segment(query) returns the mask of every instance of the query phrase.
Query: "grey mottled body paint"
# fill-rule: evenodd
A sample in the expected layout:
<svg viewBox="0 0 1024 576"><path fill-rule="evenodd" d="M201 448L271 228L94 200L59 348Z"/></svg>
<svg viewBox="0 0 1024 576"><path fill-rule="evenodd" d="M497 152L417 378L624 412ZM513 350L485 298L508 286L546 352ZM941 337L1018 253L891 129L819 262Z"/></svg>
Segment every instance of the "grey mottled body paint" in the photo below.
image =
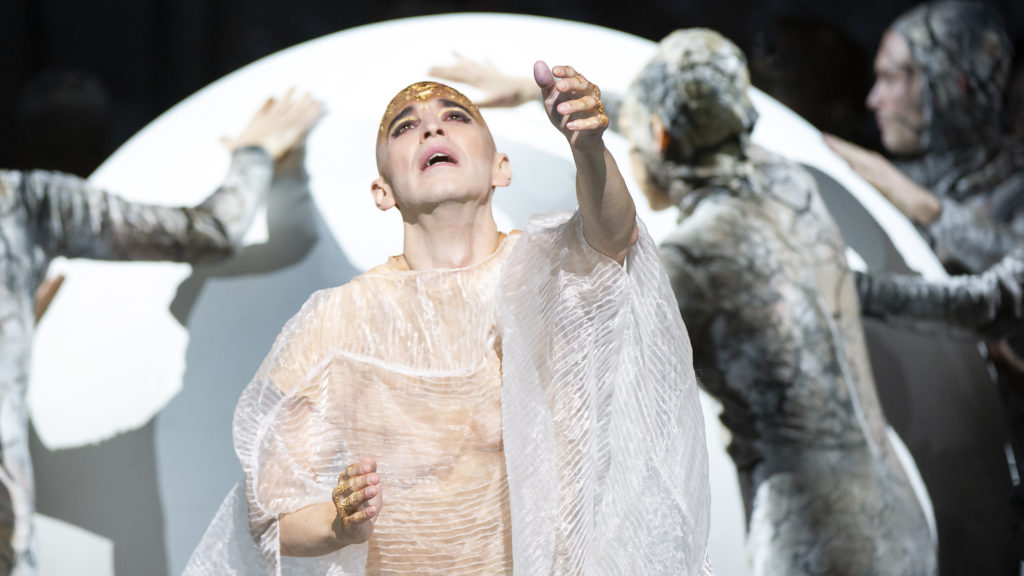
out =
<svg viewBox="0 0 1024 576"><path fill-rule="evenodd" d="M729 452L736 464L748 518L748 553L753 575L930 575L936 572L936 551L923 510L890 443L868 360L853 277L846 265L845 244L819 196L812 177L796 165L747 143L756 115L745 93L749 85L745 60L737 48L712 31L679 31L662 41L659 52L633 83L620 117L651 178L681 210L679 226L662 242L661 253L693 344L695 366L703 387L723 403L722 421L732 434ZM637 130L653 113L668 127L671 146L662 153Z"/></svg>
<svg viewBox="0 0 1024 576"><path fill-rule="evenodd" d="M1024 147L1004 134L1000 125L1003 102L1013 57L1013 47L1001 21L991 8L983 4L953 1L923 4L909 11L894 22L892 29L907 41L913 59L923 75L922 94L924 125L921 135L921 155L898 162L898 166L915 181L934 192L942 202L941 217L925 229L939 258L953 272L981 272L1024 243Z"/></svg>
<svg viewBox="0 0 1024 576"><path fill-rule="evenodd" d="M1006 256L997 264L981 274L956 276L943 280L926 280L918 276L856 274L856 283L864 316L876 317L889 324L927 335L943 333L953 337L973 339L979 337L995 340L1012 336L1024 330L1024 249L1019 249Z"/></svg>
<svg viewBox="0 0 1024 576"><path fill-rule="evenodd" d="M99 190L78 177L57 173L0 171L0 365L0 557L0 573L24 576L35 574L37 566L32 518L35 508L32 470L28 441L28 412L26 398L34 324L34 296L53 257L60 256L115 260L167 260L195 262L226 257L236 249L269 187L273 172L273 159L259 147L235 151L231 168L223 185L198 207L186 208L137 204Z"/></svg>

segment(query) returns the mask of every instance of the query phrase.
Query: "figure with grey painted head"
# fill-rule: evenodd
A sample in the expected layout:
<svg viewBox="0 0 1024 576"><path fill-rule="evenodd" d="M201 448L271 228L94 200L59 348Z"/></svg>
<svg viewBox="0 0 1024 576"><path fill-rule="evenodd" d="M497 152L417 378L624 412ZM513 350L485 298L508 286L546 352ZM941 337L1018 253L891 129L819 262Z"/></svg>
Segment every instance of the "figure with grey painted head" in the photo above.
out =
<svg viewBox="0 0 1024 576"><path fill-rule="evenodd" d="M832 137L825 141L919 227L948 271L954 274L979 273L999 262L1022 258L1024 243L1024 146L1007 134L1001 121L1013 58L1013 46L1001 18L990 4L946 0L921 4L898 17L883 35L874 63L876 81L865 103L874 111L884 147L893 160ZM998 372L999 387L1013 446L1007 457L1017 510L1024 509L1024 490L1019 482L1024 434L1024 338L1018 330L999 337L986 333L988 354ZM910 291L877 291L873 299L888 308L905 307ZM1001 539L1012 530L1017 530L1018 552L1022 549L1018 515L1017 528L998 528Z"/></svg>
<svg viewBox="0 0 1024 576"><path fill-rule="evenodd" d="M895 165L882 157L832 137L828 144L924 231L940 259L952 273L980 273L1024 242L1024 149L1004 133L1001 120L1013 55L1013 47L998 14L986 4L955 1L925 3L900 16L885 32L875 60L876 81L865 103L875 112L885 150L895 157Z"/></svg>
<svg viewBox="0 0 1024 576"><path fill-rule="evenodd" d="M912 489L905 466L895 455L877 396L865 345L855 285L846 263L844 241L821 200L811 176L797 166L748 142L757 114L747 96L749 84L745 58L736 46L715 32L696 29L675 32L662 41L657 52L636 77L623 102L620 124L631 141L634 171L653 207L677 206L681 213L678 227L662 242L661 252L693 343L695 364L704 387L723 403L722 420L733 436L729 450L738 470L748 521L748 555L754 574L935 574L936 548L920 498Z"/></svg>
<svg viewBox="0 0 1024 576"><path fill-rule="evenodd" d="M660 251L693 343L694 361L704 387L723 403L722 420L733 434L729 451L738 469L748 521L748 554L754 574L935 574L935 546L924 512L905 471L895 455L876 395L859 316L856 288L846 264L844 242L818 194L814 180L805 170L748 142L757 114L748 98L749 80L745 57L736 46L712 30L680 30L665 38L623 98L605 94L606 106L616 128L630 137L634 172L653 209L679 208L681 215L677 229L663 241ZM491 65L462 59L454 66L433 68L431 73L472 84L486 92L483 101L494 106L518 105L531 97L525 79L504 75Z"/></svg>

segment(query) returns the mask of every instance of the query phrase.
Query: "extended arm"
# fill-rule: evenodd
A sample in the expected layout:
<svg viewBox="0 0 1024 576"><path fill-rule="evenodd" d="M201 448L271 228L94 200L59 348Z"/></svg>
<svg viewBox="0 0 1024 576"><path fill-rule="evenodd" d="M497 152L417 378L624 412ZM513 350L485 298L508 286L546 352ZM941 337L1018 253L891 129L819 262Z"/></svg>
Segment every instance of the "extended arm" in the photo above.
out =
<svg viewBox="0 0 1024 576"><path fill-rule="evenodd" d="M449 66L433 66L428 70L428 74L447 81L463 83L482 91L483 95L473 101L480 107L515 107L530 101L536 101L538 94L536 82L527 76L513 76L504 73L488 61L478 62L455 53L456 64ZM605 91L601 97L609 124L608 128L615 132L619 131L618 121L622 100L620 95Z"/></svg>
<svg viewBox="0 0 1024 576"><path fill-rule="evenodd" d="M873 186L910 220L919 225L929 225L938 218L942 207L939 200L933 193L914 182L887 159L879 153L865 149L835 136L826 134L823 139L829 148L849 164L850 168Z"/></svg>
<svg viewBox="0 0 1024 576"><path fill-rule="evenodd" d="M1024 320L1024 251L1019 249L982 274L953 277L938 281L930 281L914 276L857 274L856 283L864 315L878 318L889 324L927 334L933 334L937 331L960 337L1003 338L1020 329Z"/></svg>
<svg viewBox="0 0 1024 576"><path fill-rule="evenodd" d="M194 207L173 207L135 203L98 189L76 176L37 171L27 175L18 184L38 243L51 255L117 260L171 260L195 262L225 257L236 249L270 186L275 160L301 144L321 113L320 104L307 97L295 100L290 95L281 100L270 100L253 118L240 137L230 144L233 150L231 167L222 185L202 203Z"/></svg>
<svg viewBox="0 0 1024 576"><path fill-rule="evenodd" d="M979 272L991 266L1024 242L1024 226L1021 217L1011 223L996 222L983 213L950 199L942 199L913 181L882 155L865 149L836 137L825 135L825 143L915 224L926 227L943 262L952 262L969 271Z"/></svg>
<svg viewBox="0 0 1024 576"><path fill-rule="evenodd" d="M569 66L556 66L550 70L544 62L536 62L534 69L535 81L541 89L544 106L552 123L566 136L571 148L577 171L576 184L577 198L582 219L584 237L593 248L621 263L637 237L636 214L635 206L616 163L604 144L602 136L609 123L602 104L600 90Z"/></svg>
<svg viewBox="0 0 1024 576"><path fill-rule="evenodd" d="M222 185L197 207L175 207L135 203L101 190L74 176L45 172L34 172L25 176L21 192L28 197L27 203L37 236L36 240L49 254L110 260L168 260L193 262L223 258L234 250L269 188L273 172L273 159L261 148L246 148L233 152L231 169Z"/></svg>

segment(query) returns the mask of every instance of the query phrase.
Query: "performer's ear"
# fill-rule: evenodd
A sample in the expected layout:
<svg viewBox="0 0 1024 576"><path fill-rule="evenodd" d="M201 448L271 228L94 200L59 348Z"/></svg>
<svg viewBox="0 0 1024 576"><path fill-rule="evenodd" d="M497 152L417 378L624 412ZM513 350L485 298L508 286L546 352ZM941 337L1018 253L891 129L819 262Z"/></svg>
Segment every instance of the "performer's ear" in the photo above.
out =
<svg viewBox="0 0 1024 576"><path fill-rule="evenodd" d="M378 209L385 211L393 207L397 207L397 201L389 184L385 181L383 177L379 177L371 183L371 193Z"/></svg>
<svg viewBox="0 0 1024 576"><path fill-rule="evenodd" d="M652 138L660 153L664 153L669 148L670 142L670 137L661 119L656 115L652 114L650 117L650 125Z"/></svg>
<svg viewBox="0 0 1024 576"><path fill-rule="evenodd" d="M494 163L492 167L492 187L504 187L510 184L512 177L512 172L510 166L510 160L506 154L496 152L494 158Z"/></svg>

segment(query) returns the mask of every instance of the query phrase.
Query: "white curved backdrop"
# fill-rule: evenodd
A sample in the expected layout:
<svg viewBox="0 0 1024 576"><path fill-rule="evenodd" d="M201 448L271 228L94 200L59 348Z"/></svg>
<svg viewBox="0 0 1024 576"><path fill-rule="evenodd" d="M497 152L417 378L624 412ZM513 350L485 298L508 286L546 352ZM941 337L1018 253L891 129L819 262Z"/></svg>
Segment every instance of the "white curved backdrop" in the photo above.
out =
<svg viewBox="0 0 1024 576"><path fill-rule="evenodd" d="M608 29L536 17L479 14L428 17L382 23L333 34L269 56L225 77L171 109L129 141L92 176L95 183L137 200L170 204L197 203L220 182L229 160L217 142L220 136L236 133L266 96L295 85L325 100L329 113L310 137L306 162L308 177L294 169L278 180L267 209L247 238L249 246L229 263L200 268L164 263L115 264L79 261L56 264L69 277L39 329L29 402L38 437L34 443L40 512L91 533L77 538L84 558L111 557L117 574L179 574L225 493L242 475L230 444L231 416L237 398L285 321L315 289L339 284L401 250L399 215L377 211L369 200L369 184L376 175L374 148L378 119L389 98L403 86L425 77L429 65L450 62L452 51L491 60L502 69L529 74L534 60L572 64L607 91L623 91L639 66L654 52L652 42ZM817 168L823 191L850 243L874 270L917 270L928 276L942 276L941 267L910 225L822 145L819 133L777 102L758 92L754 100L762 115L754 140ZM564 139L549 125L538 103L514 109L485 111L499 148L510 155L515 176L512 187L498 191L495 214L502 229L521 226L530 214L573 207L573 167ZM912 449L936 440L920 405L962 419L958 441L970 449L978 422L960 417L955 406L974 393L971 383L985 376L973 349L943 344L943 374L914 385L912 353L892 352L884 343L886 382L895 381L901 417L894 423ZM713 487L712 559L720 575L744 575L742 508L732 465L725 453L714 401L704 397ZM624 139L610 134L606 140L637 196L638 208L656 239L675 224L674 212L650 213L631 178ZM72 554L67 533L48 521L43 531L42 556ZM954 390L929 402L920 399L945 382ZM56 564L43 562L50 575L70 572ZM96 575L110 570L85 560Z"/></svg>

